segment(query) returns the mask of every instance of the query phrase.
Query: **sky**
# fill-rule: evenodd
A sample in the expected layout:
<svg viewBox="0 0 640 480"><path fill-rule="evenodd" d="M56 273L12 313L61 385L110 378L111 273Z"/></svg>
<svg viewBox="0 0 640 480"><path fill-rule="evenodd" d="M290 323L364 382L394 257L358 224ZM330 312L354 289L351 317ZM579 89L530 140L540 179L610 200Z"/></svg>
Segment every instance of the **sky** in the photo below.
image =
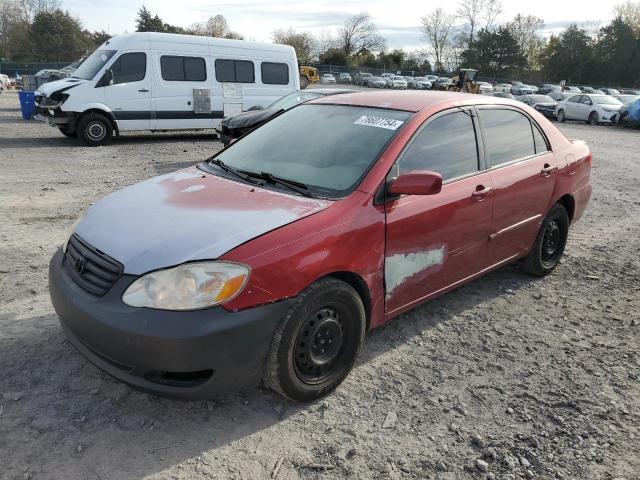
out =
<svg viewBox="0 0 640 480"><path fill-rule="evenodd" d="M61 0L62 6L80 19L84 27L90 30L104 30L113 35L135 31L135 20L138 8L143 4L154 14L158 14L164 22L183 27L187 27L196 22L206 21L210 17L220 13L226 18L231 29L254 41L270 41L273 30L292 27L297 30L307 30L317 34L324 32L335 32L346 18L364 11L368 12L391 48L417 49L425 46L420 27L420 18L439 6L451 13L455 11L455 0L294 0L223 0L216 2L209 0L90 0ZM611 20L613 7L622 0L542 0L524 1L503 0L503 12L497 21L506 22L518 13L535 15L545 20L545 33L557 32L572 23L601 22L603 26Z"/></svg>

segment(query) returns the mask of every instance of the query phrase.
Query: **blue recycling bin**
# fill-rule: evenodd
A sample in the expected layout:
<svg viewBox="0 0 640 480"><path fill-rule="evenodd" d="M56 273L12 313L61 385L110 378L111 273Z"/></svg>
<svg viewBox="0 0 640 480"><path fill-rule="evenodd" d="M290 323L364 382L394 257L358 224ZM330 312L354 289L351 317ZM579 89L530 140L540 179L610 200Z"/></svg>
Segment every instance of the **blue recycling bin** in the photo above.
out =
<svg viewBox="0 0 640 480"><path fill-rule="evenodd" d="M32 118L35 113L35 97L34 92L28 91L19 91L19 98L21 109L23 119L28 120Z"/></svg>

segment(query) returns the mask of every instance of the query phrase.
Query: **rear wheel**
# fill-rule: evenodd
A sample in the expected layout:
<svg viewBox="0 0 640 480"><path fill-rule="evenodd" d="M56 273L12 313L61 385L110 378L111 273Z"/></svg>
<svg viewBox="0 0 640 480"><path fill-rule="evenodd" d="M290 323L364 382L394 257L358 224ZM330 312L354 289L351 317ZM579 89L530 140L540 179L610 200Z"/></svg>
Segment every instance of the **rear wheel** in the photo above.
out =
<svg viewBox="0 0 640 480"><path fill-rule="evenodd" d="M558 112L557 117L558 122L560 122L562 123L566 121L566 118L564 110L560 109Z"/></svg>
<svg viewBox="0 0 640 480"><path fill-rule="evenodd" d="M332 391L343 381L352 369L363 342L366 322L364 306L359 295L350 285L333 278L327 278L312 285L304 291L282 320L274 335L265 367L264 381L269 387L288 398L297 401L311 401Z"/></svg>
<svg viewBox="0 0 640 480"><path fill-rule="evenodd" d="M591 112L588 118L588 123L591 125L598 125L598 116L597 112L593 111L595 112Z"/></svg>
<svg viewBox="0 0 640 480"><path fill-rule="evenodd" d="M107 144L111 140L113 133L113 128L109 119L104 115L96 113L90 113L83 116L78 123L77 130L77 134L88 146L98 146Z"/></svg>
<svg viewBox="0 0 640 480"><path fill-rule="evenodd" d="M309 80L308 79L305 75L301 75L300 78L300 87L301 89L305 89L307 88L309 84Z"/></svg>
<svg viewBox="0 0 640 480"><path fill-rule="evenodd" d="M564 251L568 235L569 219L567 212L564 206L558 203L551 208L543 221L534 244L528 255L522 262L523 269L529 274L542 277L552 272L558 264Z"/></svg>

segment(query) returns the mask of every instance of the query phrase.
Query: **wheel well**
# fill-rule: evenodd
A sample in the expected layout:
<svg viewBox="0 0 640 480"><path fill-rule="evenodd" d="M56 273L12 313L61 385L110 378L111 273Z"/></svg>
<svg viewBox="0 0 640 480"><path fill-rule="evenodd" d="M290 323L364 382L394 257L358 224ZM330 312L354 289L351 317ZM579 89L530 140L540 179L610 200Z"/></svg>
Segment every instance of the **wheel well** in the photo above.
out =
<svg viewBox="0 0 640 480"><path fill-rule="evenodd" d="M364 280L358 275L352 272L344 271L340 272L335 272L327 276L336 278L348 284L354 288L359 295L364 305L366 317L366 330L368 331L370 327L371 313L371 295L368 287Z"/></svg>
<svg viewBox="0 0 640 480"><path fill-rule="evenodd" d="M570 223L573 219L575 210L575 201L573 197L569 194L566 194L559 199L558 202L559 203L563 205L567 211L569 217Z"/></svg>
<svg viewBox="0 0 640 480"><path fill-rule="evenodd" d="M85 111L78 115L76 123L84 116L92 113L95 114L99 114L104 116L109 119L112 125L114 131L117 132L118 130L117 124L114 117L112 113L102 110L93 108L95 109L90 109Z"/></svg>

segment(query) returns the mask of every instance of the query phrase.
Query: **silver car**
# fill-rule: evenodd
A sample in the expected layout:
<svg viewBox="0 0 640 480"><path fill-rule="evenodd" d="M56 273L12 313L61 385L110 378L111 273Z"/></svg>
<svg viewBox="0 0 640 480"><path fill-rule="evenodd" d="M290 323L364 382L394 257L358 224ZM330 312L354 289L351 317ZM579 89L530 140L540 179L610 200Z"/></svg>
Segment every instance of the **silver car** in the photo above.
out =
<svg viewBox="0 0 640 480"><path fill-rule="evenodd" d="M369 77L367 82L367 86L371 88L385 88L386 86L386 80L381 77Z"/></svg>

